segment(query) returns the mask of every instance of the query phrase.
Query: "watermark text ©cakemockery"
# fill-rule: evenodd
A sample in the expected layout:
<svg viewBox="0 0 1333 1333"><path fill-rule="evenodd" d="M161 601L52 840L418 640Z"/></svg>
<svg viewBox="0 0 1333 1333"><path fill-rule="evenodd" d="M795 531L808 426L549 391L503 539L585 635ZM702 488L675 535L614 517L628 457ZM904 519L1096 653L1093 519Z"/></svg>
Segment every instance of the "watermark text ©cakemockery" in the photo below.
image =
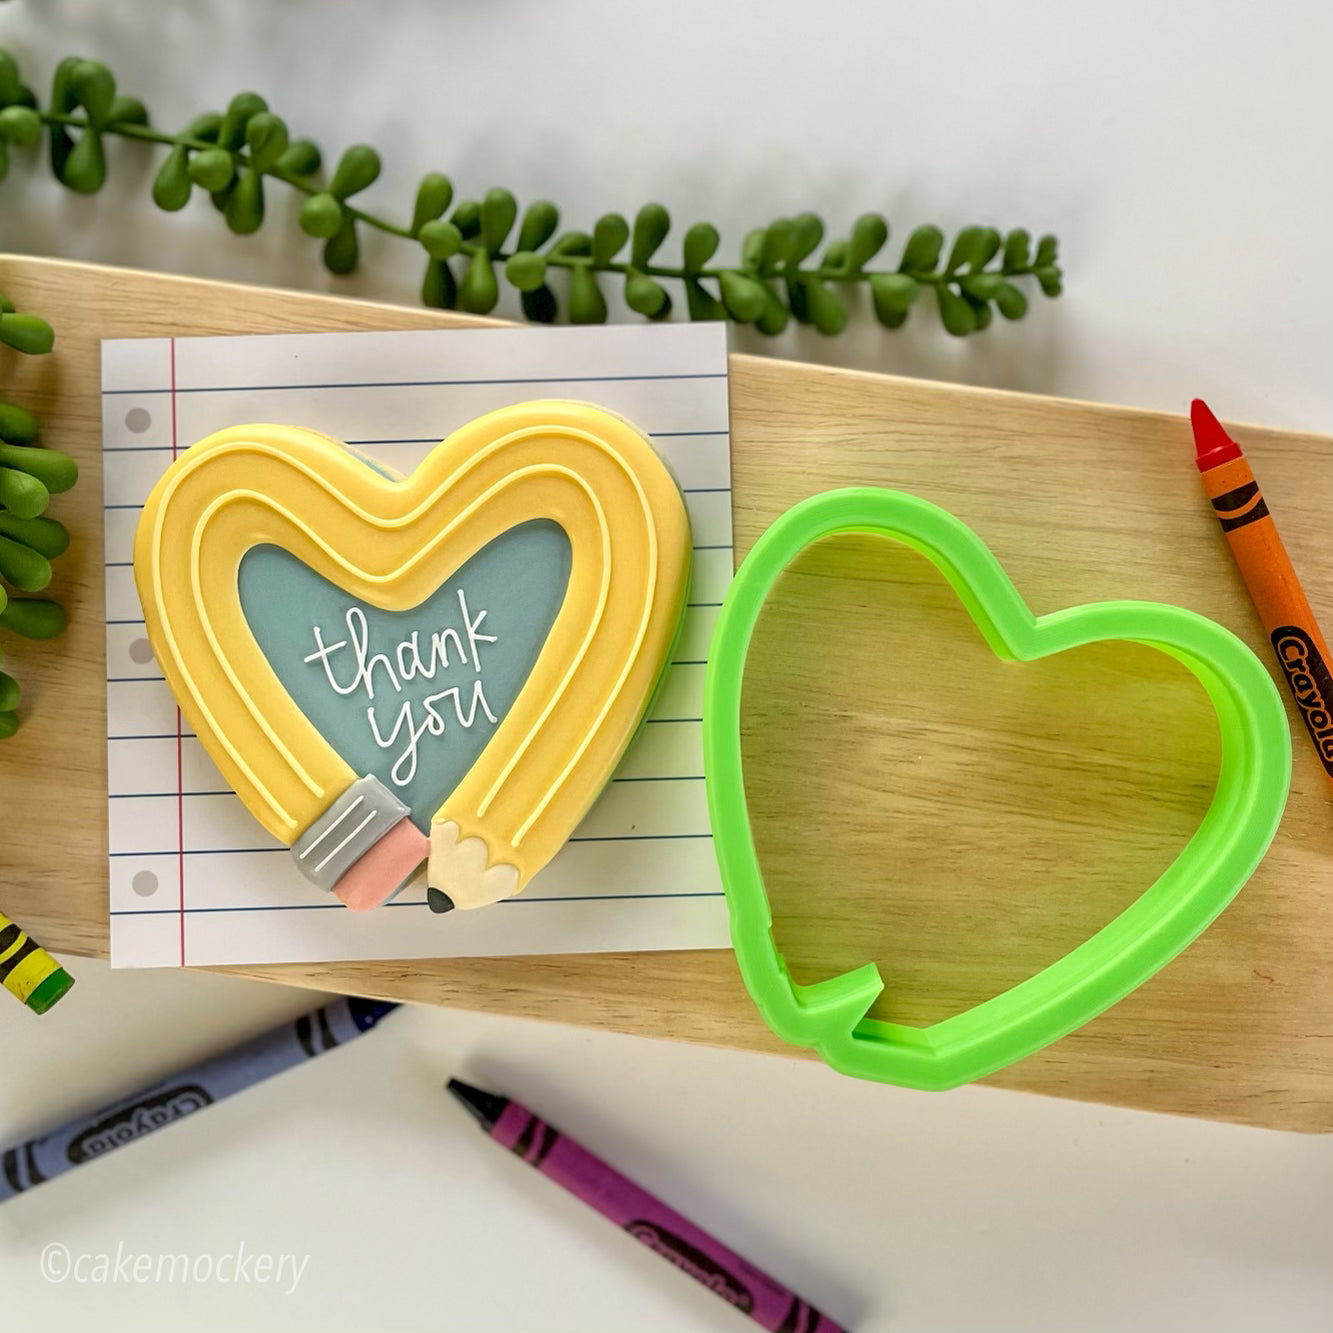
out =
<svg viewBox="0 0 1333 1333"><path fill-rule="evenodd" d="M74 1251L62 1242L54 1241L46 1245L40 1255L40 1273L49 1282L57 1284L69 1282L79 1285L153 1285L157 1284L202 1285L273 1286L288 1296L295 1292L304 1275L311 1256L249 1250L242 1241L234 1249L200 1253L136 1251L119 1242L114 1251Z"/></svg>

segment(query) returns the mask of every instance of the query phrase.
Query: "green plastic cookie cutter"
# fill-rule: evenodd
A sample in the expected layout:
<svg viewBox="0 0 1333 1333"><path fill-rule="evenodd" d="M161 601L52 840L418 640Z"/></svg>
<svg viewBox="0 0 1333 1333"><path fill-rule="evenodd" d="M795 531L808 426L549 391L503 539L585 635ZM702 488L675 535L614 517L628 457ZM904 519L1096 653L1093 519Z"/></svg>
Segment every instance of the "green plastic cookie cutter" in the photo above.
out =
<svg viewBox="0 0 1333 1333"><path fill-rule="evenodd" d="M1090 1020L1143 983L1195 939L1229 903L1257 866L1278 827L1290 784L1291 744L1285 711L1269 674L1245 644L1219 624L1183 608L1138 601L1101 602L1034 616L986 545L955 516L918 497L886 489L856 488L819 494L791 508L762 535L738 570L724 601L712 640L704 690L703 743L708 802L718 862L729 905L732 939L743 980L767 1024L784 1041L813 1048L841 1073L922 1089L943 1090L977 1079L1027 1056ZM1091 938L1034 976L988 1001L930 1027L918 1028L867 1017L884 984L873 962L810 986L794 983L773 938L771 911L754 845L745 794L740 732L742 682L750 638L770 588L793 559L812 543L835 534L873 534L906 543L943 572L998 658L1026 662L1105 639L1149 645L1178 659L1201 681L1217 713L1221 755L1214 797L1195 834L1166 871L1134 903Z"/></svg>

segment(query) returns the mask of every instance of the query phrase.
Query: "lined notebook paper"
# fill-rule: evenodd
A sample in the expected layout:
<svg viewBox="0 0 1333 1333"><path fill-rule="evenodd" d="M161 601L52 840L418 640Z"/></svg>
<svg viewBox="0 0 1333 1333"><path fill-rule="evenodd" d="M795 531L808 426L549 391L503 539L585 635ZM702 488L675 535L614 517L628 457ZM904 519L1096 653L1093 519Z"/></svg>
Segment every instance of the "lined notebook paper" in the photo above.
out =
<svg viewBox="0 0 1333 1333"><path fill-rule="evenodd" d="M102 344L111 954L113 966L162 966L728 947L726 912L709 833L700 751L702 685L708 642L733 567L725 329L718 324L611 328L456 330L107 341ZM151 487L176 455L214 430L257 420L297 424L340 438L400 473L409 472L442 437L484 412L542 396L587 401L621 414L651 436L682 486L692 522L693 578L683 632L652 712L613 780L564 848L519 897L480 910L434 915L418 882L376 911L354 914L309 883L231 791L178 712L148 645L131 566L134 526Z"/></svg>

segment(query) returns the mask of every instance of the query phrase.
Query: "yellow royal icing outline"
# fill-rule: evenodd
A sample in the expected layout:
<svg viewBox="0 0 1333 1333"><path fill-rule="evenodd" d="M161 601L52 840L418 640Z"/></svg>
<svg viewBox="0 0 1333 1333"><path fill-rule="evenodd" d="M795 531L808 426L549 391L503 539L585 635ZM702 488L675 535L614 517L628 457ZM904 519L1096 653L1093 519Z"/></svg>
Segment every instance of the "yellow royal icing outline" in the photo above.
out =
<svg viewBox="0 0 1333 1333"><path fill-rule="evenodd" d="M677 484L646 438L623 420L588 405L540 401L487 414L443 440L408 478L386 479L336 441L312 431L264 424L226 429L202 440L172 464L146 502L135 538L135 572L150 639L177 700L205 748L260 822L288 846L358 777L291 701L251 633L240 605L237 572L244 553L259 543L279 545L350 595L387 610L410 610L490 541L528 518L550 517L565 530L571 545L571 573L556 620L517 698L480 756L433 817L433 847L452 848L478 837L488 855L470 884L445 886L459 907L477 905L512 877L485 873L512 866L517 891L558 850L604 784L634 733L666 663L684 605L690 558L688 517Z"/></svg>

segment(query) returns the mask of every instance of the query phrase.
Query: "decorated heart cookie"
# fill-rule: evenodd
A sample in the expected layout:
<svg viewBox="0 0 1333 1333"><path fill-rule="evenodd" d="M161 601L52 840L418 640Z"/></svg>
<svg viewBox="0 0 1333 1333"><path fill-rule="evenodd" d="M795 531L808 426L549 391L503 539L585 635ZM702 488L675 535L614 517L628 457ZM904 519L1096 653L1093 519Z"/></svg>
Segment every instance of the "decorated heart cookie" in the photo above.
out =
<svg viewBox="0 0 1333 1333"><path fill-rule="evenodd" d="M488 414L448 437L408 478L391 477L337 441L307 430L274 425L240 426L207 437L173 461L144 506L135 541L135 575L151 643L183 714L240 798L312 882L358 910L383 903L426 862L428 893L436 909L479 906L518 892L563 844L611 775L652 700L683 615L691 560L688 518L678 486L646 438L621 419L580 403L535 402Z"/></svg>

